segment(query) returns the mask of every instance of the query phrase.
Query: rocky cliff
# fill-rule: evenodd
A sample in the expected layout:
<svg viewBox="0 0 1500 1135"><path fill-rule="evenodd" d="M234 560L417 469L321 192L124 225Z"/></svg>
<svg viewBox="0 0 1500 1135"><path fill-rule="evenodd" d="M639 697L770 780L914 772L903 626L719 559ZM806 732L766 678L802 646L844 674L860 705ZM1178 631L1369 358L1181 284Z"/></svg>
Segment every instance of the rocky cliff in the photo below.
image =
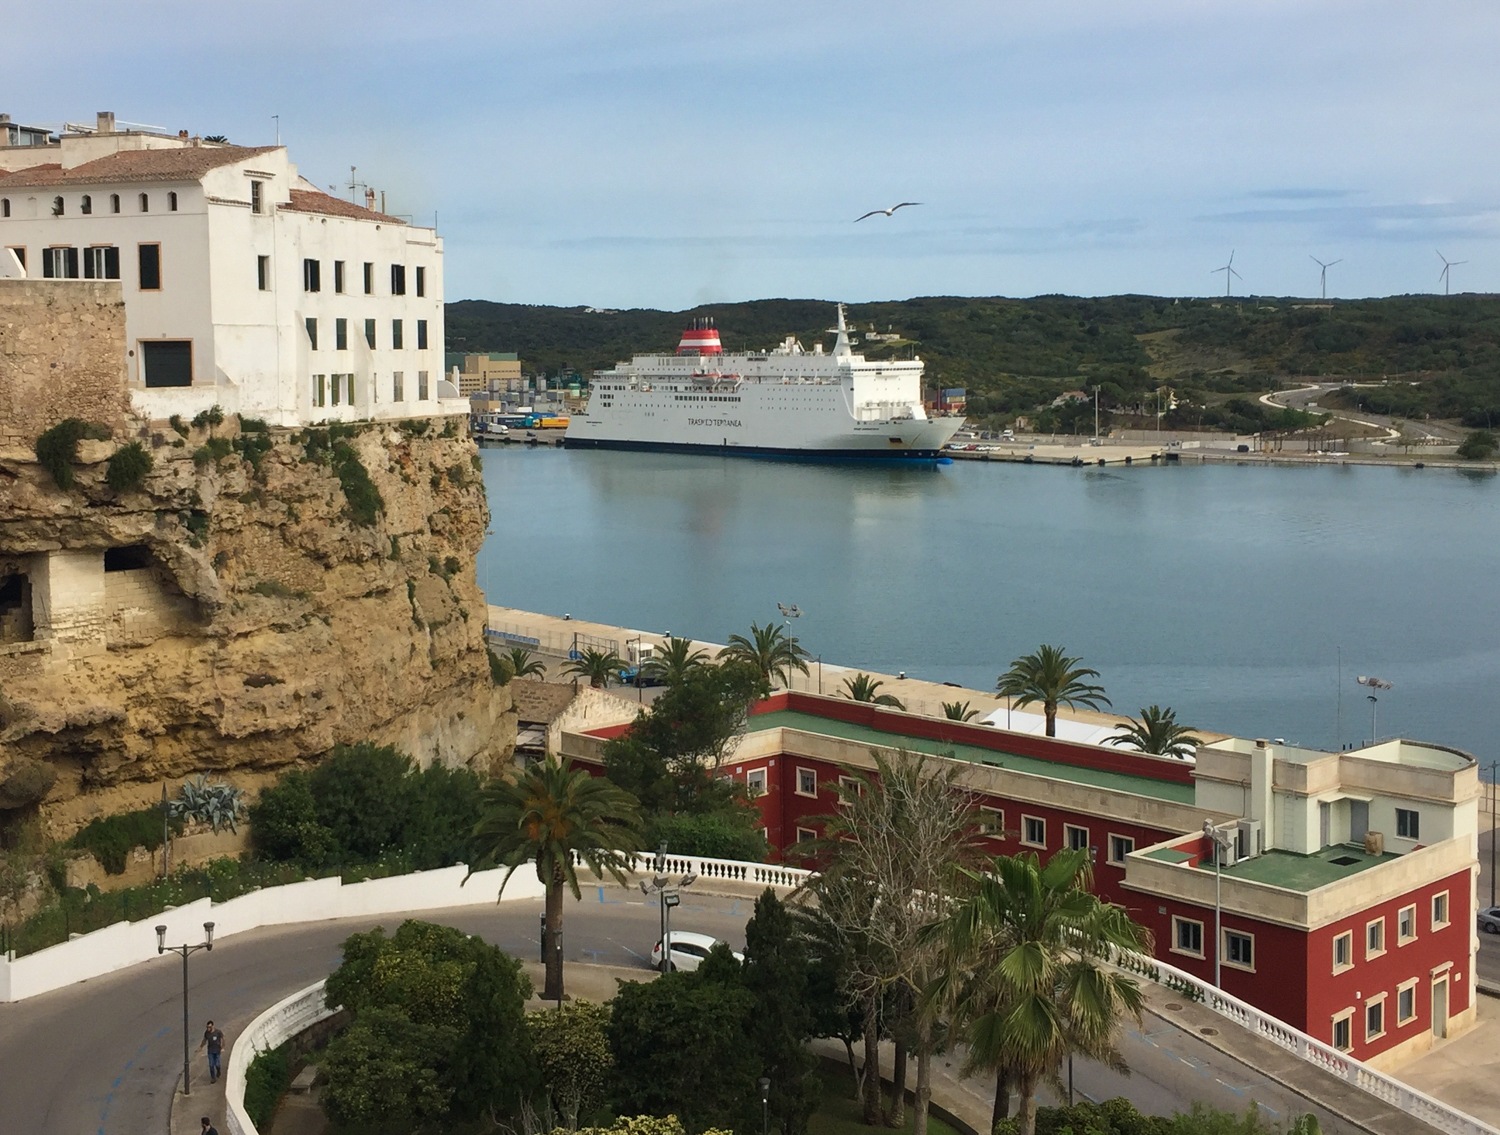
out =
<svg viewBox="0 0 1500 1135"><path fill-rule="evenodd" d="M475 447L455 418L287 431L229 419L176 428L134 420L116 403L73 410L85 418L102 417L110 438L80 441L67 490L15 436L36 426L0 428L0 821L37 806L61 835L93 815L158 800L162 782L205 770L251 787L290 763L315 759L336 744L368 739L398 745L421 761L489 767L510 753L516 729L508 689L492 685L483 638L485 608L473 564L489 520ZM134 439L151 458L149 470L133 479L116 455Z"/></svg>

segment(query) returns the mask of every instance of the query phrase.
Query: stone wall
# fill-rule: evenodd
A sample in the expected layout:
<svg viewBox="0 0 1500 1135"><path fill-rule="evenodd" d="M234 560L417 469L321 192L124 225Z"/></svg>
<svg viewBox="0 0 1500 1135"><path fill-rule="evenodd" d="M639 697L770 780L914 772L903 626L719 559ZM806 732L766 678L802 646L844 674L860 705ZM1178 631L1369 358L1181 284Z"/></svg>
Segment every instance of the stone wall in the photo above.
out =
<svg viewBox="0 0 1500 1135"><path fill-rule="evenodd" d="M119 282L70 280L0 279L0 449L32 449L39 434L69 416L105 424L120 434L130 418L130 401L124 378L125 351L124 306Z"/></svg>

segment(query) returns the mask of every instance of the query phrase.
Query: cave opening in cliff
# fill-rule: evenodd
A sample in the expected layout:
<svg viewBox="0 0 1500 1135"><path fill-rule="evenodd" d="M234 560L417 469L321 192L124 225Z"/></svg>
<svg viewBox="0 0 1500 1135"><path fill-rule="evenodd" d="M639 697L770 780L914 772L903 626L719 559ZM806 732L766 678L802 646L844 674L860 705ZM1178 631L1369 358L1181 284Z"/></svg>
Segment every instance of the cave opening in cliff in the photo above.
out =
<svg viewBox="0 0 1500 1135"><path fill-rule="evenodd" d="M7 644L33 641L34 631L31 604L31 587L29 577L23 573L13 573L0 578L0 644Z"/></svg>
<svg viewBox="0 0 1500 1135"><path fill-rule="evenodd" d="M144 545L132 545L123 547L109 548L104 551L104 569L106 573L151 568L153 560L149 549Z"/></svg>

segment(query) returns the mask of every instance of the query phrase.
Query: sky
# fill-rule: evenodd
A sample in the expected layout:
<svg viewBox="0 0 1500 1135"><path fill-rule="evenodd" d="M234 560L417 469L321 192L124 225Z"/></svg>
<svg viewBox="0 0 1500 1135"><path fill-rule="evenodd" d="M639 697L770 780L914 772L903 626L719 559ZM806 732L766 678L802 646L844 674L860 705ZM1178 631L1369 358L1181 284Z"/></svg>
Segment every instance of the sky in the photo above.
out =
<svg viewBox="0 0 1500 1135"><path fill-rule="evenodd" d="M1323 260L1329 298L1439 292L1445 256L1453 292L1500 292L1500 5L1490 0L844 0L430 0L426 3L261 0L254 4L9 0L9 26L51 30L52 49L8 52L0 77L0 109L24 124L90 123L100 109L128 122L264 145L280 137L304 176L347 197L350 178L385 193L386 210L437 226L446 243L446 298L677 310L703 303L786 297L864 302L927 295L1222 295L1232 252L1234 294L1318 297ZM902 201L922 204L855 223L858 214Z"/></svg>

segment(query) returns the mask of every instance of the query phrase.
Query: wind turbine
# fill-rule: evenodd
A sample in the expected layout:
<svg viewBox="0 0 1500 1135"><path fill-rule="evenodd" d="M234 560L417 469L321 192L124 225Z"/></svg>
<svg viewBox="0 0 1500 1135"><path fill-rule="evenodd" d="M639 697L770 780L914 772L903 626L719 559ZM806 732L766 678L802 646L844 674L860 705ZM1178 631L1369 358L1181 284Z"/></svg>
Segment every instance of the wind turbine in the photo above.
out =
<svg viewBox="0 0 1500 1135"><path fill-rule="evenodd" d="M1450 294L1450 271L1451 267L1466 264L1466 261L1449 262L1439 250L1437 253L1444 266L1440 276L1440 281L1444 283L1445 291L1445 296Z"/></svg>
<svg viewBox="0 0 1500 1135"><path fill-rule="evenodd" d="M1320 266L1320 278L1322 299L1326 300L1326 274L1327 268L1341 262L1341 258L1337 260L1329 262L1323 262L1314 257L1309 257Z"/></svg>
<svg viewBox="0 0 1500 1135"><path fill-rule="evenodd" d="M1225 266L1212 270L1211 274L1219 272L1226 272L1226 297L1230 296L1231 292L1232 278L1242 278L1238 272L1232 268L1234 250L1232 250L1228 261Z"/></svg>

